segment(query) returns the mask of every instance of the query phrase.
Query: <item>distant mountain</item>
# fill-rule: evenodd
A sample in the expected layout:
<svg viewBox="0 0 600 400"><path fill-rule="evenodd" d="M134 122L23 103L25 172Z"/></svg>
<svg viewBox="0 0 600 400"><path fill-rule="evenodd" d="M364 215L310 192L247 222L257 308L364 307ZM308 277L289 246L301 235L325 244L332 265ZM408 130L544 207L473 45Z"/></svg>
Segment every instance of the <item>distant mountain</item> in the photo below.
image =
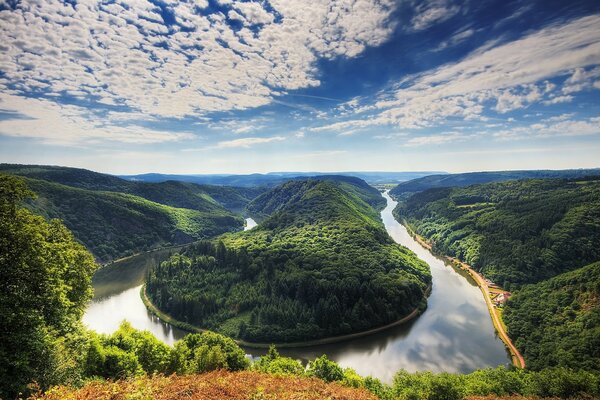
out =
<svg viewBox="0 0 600 400"><path fill-rule="evenodd" d="M148 200L175 207L194 209L200 211L206 212L223 207L236 212L241 212L252 199L264 192L267 188L241 188L206 185L199 185L187 182L172 180L159 180L155 182L132 181L123 179L116 176L95 172L84 169L56 166L5 164L0 164L0 172L53 182L82 189L107 191L131 194L142 197Z"/></svg>
<svg viewBox="0 0 600 400"><path fill-rule="evenodd" d="M453 174L439 174L426 176L400 183L390 191L390 195L395 198L406 198L412 194L434 188L449 187L463 187L483 183L522 179L551 178L575 178L594 175L600 175L600 168L593 169L548 170L495 171L493 172L476 172Z"/></svg>
<svg viewBox="0 0 600 400"><path fill-rule="evenodd" d="M310 177L325 175L340 175L357 177L366 181L371 184L392 183L401 182L433 174L444 174L441 172L338 172L334 173L312 172L273 172L265 174L229 175L218 174L198 175L181 175L150 173L137 175L120 175L121 178L132 181L147 182L162 182L170 180L203 184L244 187L257 186L268 186L273 187L291 179L299 179Z"/></svg>

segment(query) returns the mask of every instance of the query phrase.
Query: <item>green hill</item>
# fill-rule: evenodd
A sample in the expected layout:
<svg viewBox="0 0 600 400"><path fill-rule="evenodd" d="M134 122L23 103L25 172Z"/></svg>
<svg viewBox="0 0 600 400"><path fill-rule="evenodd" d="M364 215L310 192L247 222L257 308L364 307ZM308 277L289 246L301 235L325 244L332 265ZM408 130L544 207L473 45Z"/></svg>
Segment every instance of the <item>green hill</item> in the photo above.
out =
<svg viewBox="0 0 600 400"><path fill-rule="evenodd" d="M552 170L533 170L511 171L479 172L431 175L400 183L390 191L390 195L397 199L404 199L408 197L412 194L435 188L450 187L463 187L478 184L511 180L526 179L555 178L578 178L587 176L600 175L600 168L594 169Z"/></svg>
<svg viewBox="0 0 600 400"><path fill-rule="evenodd" d="M80 189L55 183L33 179L26 179L26 183L37 195L36 199L28 203L28 207L35 212L48 218L59 218L90 251L101 261L106 261L164 245L187 243L199 239L214 236L228 231L241 229L243 221L240 217L236 216L219 205L211 203L202 210L172 207L129 194L92 190Z"/></svg>
<svg viewBox="0 0 600 400"><path fill-rule="evenodd" d="M253 209L270 216L252 230L223 236L218 243L205 242L192 245L152 270L147 281L147 292L153 303L161 310L186 323L204 327L252 342L288 342L308 340L362 331L394 322L425 304L424 293L431 279L427 266L408 250L394 243L385 230L376 210L354 193L364 193L364 182L309 179L289 182L262 196L253 203Z"/></svg>
<svg viewBox="0 0 600 400"><path fill-rule="evenodd" d="M246 208L249 214L253 215L258 219L262 219L267 216L286 207L288 205L297 202L304 193L302 190L298 190L298 186L297 181L289 181L259 196L249 203ZM369 205L377 210L384 208L386 203L379 191L360 179L352 177L332 175L330 176L320 176L308 178L312 185L320 181L326 181L332 184L348 193L356 196ZM369 209L364 212L371 213L374 211ZM372 216L376 219L380 218L377 216Z"/></svg>
<svg viewBox="0 0 600 400"><path fill-rule="evenodd" d="M265 188L243 188L203 185L181 182L173 180L155 183L128 181L115 176L95 172L83 169L57 166L25 165L10 164L0 164L0 172L53 182L68 186L84 189L99 191L107 191L131 194L144 198L151 201L179 208L187 208L205 212L214 211L221 212L221 206L235 212L240 212L254 198L265 191Z"/></svg>
<svg viewBox="0 0 600 400"><path fill-rule="evenodd" d="M593 178L583 178L579 180L555 180L551 179L512 181L459 188L432 189L414 195L399 204L395 211L396 219L404 220L420 234L433 242L435 251L456 257L472 265L486 276L509 289L525 283L533 283L585 265L600 259L600 180Z"/></svg>
<svg viewBox="0 0 600 400"><path fill-rule="evenodd" d="M600 261L574 271L568 272L538 284L526 286L512 297L508 303L504 313L504 318L509 330L509 334L526 359L528 368L535 370L557 366L589 370L600 374Z"/></svg>

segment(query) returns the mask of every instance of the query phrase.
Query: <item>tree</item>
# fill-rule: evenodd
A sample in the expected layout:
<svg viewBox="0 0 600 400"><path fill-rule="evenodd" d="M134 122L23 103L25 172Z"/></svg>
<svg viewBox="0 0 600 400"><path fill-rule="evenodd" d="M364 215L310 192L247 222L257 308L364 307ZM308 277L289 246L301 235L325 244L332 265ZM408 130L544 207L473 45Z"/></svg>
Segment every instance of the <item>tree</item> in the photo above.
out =
<svg viewBox="0 0 600 400"><path fill-rule="evenodd" d="M83 331L79 322L92 293L91 277L97 266L92 256L58 220L47 221L22 207L22 201L33 196L21 178L0 174L0 338L0 397L13 398L17 393L26 391L27 384L36 381L43 389L54 383L78 380L83 372L76 359L81 353L74 350L82 343L77 333Z"/></svg>

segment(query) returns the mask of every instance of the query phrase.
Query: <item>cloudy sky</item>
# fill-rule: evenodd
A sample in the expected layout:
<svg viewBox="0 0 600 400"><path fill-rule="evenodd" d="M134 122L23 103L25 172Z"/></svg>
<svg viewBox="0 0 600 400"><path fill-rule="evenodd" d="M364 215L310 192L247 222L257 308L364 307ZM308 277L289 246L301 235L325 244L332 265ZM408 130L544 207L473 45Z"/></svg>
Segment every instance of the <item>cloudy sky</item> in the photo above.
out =
<svg viewBox="0 0 600 400"><path fill-rule="evenodd" d="M429 0L274 0L266 1L198 0L189 2L166 0L90 1L0 1L0 162L70 165L111 173L238 173L275 171L414 170L472 171L477 170L600 167L600 1L587 1Z"/></svg>

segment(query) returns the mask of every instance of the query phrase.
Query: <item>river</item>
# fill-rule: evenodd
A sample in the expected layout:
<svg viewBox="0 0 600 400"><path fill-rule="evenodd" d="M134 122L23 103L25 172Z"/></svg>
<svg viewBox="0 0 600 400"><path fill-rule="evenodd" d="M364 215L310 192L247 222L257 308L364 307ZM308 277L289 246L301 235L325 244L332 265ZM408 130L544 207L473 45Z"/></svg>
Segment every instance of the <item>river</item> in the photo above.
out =
<svg viewBox="0 0 600 400"><path fill-rule="evenodd" d="M397 370L404 369L410 371L458 372L465 373L481 368L510 364L510 359L502 341L497 337L482 294L471 278L447 265L418 244L393 217L392 211L396 204L385 192L387 206L380 214L390 236L397 242L409 248L430 265L433 281L433 285L426 311L413 321L366 337L333 344L280 350L281 354L306 361L324 354L344 367L351 367L364 376L371 375L389 383ZM147 311L139 295L145 272L149 265L167 257L172 250L163 251L137 256L101 270L94 278L95 295L83 318L85 324L92 329L105 333L113 332L124 318L137 328L149 330L160 339L171 345L184 335L184 331L162 322ZM245 349L254 356L264 354L264 350ZM246 223L246 229L250 229L257 224L249 218Z"/></svg>

